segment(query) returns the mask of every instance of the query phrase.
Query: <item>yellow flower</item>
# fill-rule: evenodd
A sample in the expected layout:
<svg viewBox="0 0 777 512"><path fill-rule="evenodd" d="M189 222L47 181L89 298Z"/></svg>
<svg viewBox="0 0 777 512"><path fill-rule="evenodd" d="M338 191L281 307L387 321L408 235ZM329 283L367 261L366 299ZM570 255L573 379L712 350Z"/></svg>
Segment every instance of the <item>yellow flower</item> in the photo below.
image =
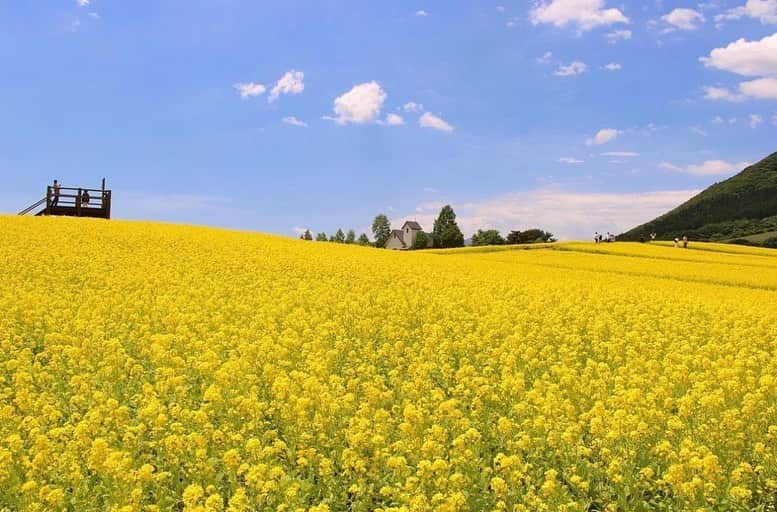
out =
<svg viewBox="0 0 777 512"><path fill-rule="evenodd" d="M0 216L0 501L8 510L89 510L97 492L106 511L156 511L180 501L187 512L270 510L285 512L346 508L387 512L477 510L571 512L596 501L605 510L638 509L647 495L668 511L720 508L728 501L753 508L767 508L777 488L774 406L777 341L777 251L701 242L684 251L658 244L564 242L553 246L507 246L438 251L396 252L326 243L309 243L270 235L138 222Z"/></svg>
<svg viewBox="0 0 777 512"><path fill-rule="evenodd" d="M204 495L204 490L200 485L192 484L187 486L183 492L182 499L186 509L194 508L198 504Z"/></svg>

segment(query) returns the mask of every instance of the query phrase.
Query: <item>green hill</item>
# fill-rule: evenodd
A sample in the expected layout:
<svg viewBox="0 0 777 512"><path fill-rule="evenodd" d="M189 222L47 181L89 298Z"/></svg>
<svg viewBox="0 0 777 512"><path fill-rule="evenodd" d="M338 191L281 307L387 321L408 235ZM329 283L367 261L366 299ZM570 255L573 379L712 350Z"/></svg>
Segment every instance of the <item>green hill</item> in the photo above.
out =
<svg viewBox="0 0 777 512"><path fill-rule="evenodd" d="M755 244L764 243L768 244L768 240L761 240L757 237L747 238L755 234L777 231L777 152L748 167L733 177L711 186L679 206L649 222L636 227L619 236L620 240L636 240L643 236L647 238L651 232L655 232L658 239L671 239L685 235L694 240L729 241L737 239L751 241Z"/></svg>

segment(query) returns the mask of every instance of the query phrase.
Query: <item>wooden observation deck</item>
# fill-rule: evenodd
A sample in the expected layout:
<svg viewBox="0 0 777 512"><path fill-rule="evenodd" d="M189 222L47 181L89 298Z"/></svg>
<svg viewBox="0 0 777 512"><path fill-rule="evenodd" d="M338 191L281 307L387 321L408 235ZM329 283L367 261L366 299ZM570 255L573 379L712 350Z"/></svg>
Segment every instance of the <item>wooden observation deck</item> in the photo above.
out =
<svg viewBox="0 0 777 512"><path fill-rule="evenodd" d="M37 216L48 215L86 217L110 219L111 205L111 190L105 189L105 179L101 189L96 189L65 187L58 187L58 191L52 186L48 186L45 197L21 211L19 215L33 214Z"/></svg>

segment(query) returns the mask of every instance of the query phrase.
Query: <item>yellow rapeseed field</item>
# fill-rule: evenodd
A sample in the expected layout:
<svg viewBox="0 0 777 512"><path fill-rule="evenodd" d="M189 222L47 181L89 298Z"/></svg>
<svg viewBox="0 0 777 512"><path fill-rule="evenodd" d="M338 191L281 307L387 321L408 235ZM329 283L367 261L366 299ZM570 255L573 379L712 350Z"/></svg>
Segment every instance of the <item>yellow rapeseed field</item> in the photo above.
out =
<svg viewBox="0 0 777 512"><path fill-rule="evenodd" d="M137 511L508 511L773 510L777 501L777 251L694 244L687 250L658 245L569 243L536 250L473 250L403 253L196 227L81 219L0 217L0 510Z"/></svg>

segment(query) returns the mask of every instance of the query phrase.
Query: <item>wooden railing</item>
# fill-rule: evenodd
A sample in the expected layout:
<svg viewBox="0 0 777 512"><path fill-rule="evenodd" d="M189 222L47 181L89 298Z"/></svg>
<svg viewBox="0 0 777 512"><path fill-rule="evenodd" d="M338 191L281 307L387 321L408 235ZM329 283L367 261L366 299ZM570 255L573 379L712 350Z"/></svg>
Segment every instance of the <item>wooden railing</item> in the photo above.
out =
<svg viewBox="0 0 777 512"><path fill-rule="evenodd" d="M18 215L25 215L31 212L46 203L47 199L46 196L35 203L20 211Z"/></svg>
<svg viewBox="0 0 777 512"><path fill-rule="evenodd" d="M48 186L46 196L46 209L53 213L55 208L74 208L76 216L81 216L83 210L92 209L103 210L104 218L110 218L111 200L111 190L64 187L60 187Z"/></svg>

